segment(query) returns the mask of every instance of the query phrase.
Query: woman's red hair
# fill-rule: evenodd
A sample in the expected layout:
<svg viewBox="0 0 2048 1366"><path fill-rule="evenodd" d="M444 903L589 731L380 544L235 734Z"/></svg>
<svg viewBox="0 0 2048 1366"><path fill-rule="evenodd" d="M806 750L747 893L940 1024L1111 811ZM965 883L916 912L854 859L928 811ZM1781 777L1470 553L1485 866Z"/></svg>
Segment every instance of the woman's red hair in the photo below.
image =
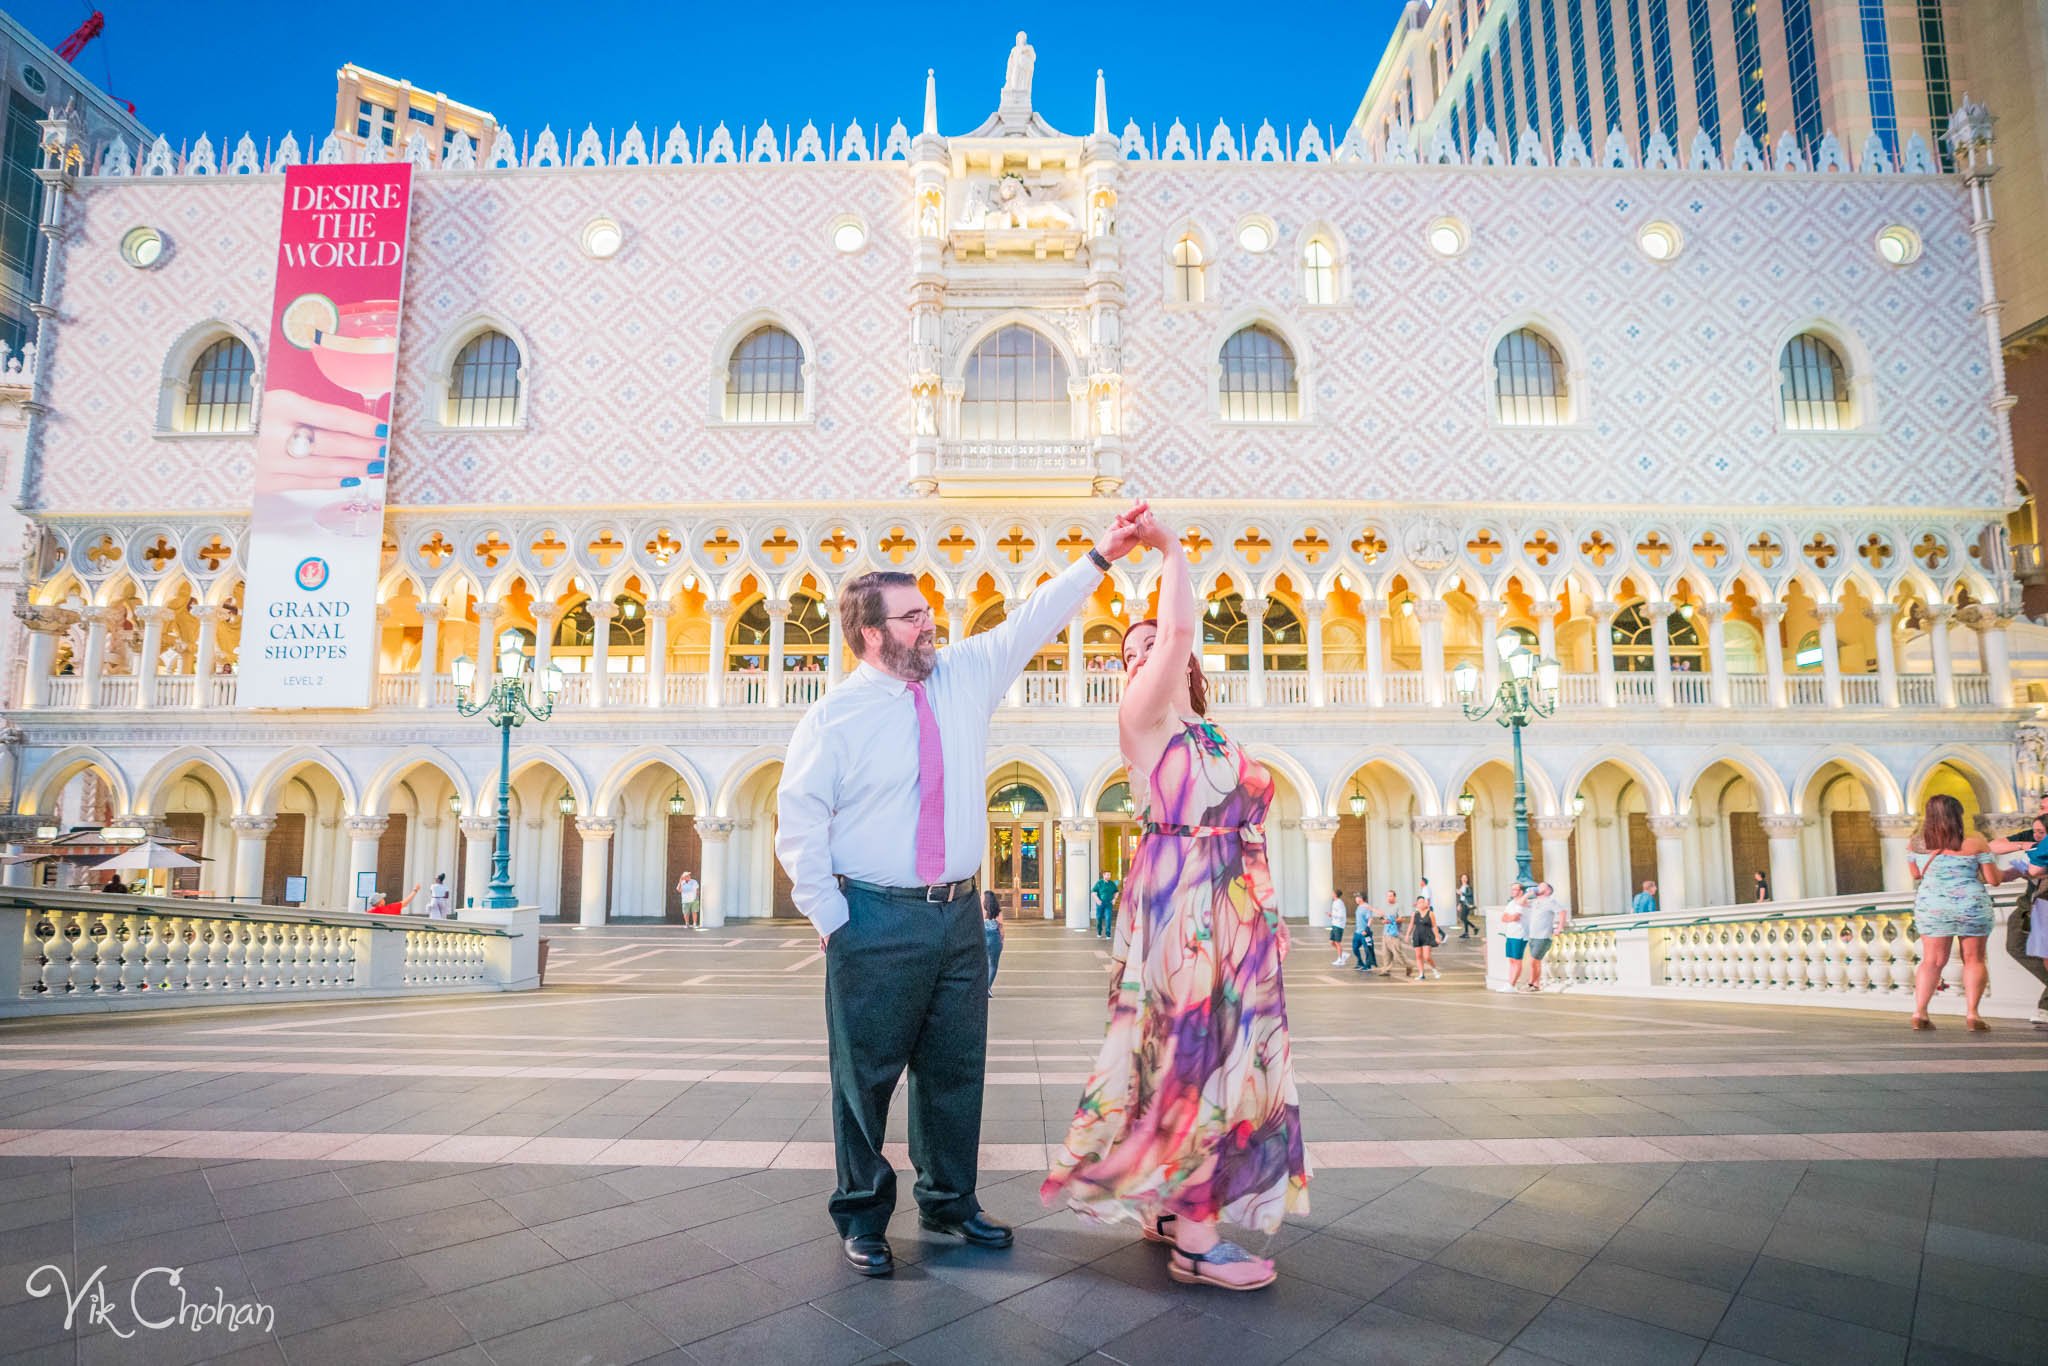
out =
<svg viewBox="0 0 2048 1366"><path fill-rule="evenodd" d="M1207 716L1207 697L1206 680L1198 655L1191 654L1189 661L1189 685L1191 706L1197 715ZM1157 630L1158 623L1156 618L1148 618L1134 623L1125 630L1120 640L1120 656L1122 652L1121 641L1127 640L1130 633L1144 626L1150 626Z"/></svg>

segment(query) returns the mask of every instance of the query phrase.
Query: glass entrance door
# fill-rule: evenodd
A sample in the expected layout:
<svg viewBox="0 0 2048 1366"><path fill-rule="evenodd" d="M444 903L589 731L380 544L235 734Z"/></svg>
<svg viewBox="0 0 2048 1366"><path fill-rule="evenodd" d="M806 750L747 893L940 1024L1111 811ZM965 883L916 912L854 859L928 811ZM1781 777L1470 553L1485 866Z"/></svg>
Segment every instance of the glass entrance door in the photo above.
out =
<svg viewBox="0 0 2048 1366"><path fill-rule="evenodd" d="M1044 824L991 821L989 859L991 888L999 896L1006 917L1040 917L1044 912L1045 878Z"/></svg>

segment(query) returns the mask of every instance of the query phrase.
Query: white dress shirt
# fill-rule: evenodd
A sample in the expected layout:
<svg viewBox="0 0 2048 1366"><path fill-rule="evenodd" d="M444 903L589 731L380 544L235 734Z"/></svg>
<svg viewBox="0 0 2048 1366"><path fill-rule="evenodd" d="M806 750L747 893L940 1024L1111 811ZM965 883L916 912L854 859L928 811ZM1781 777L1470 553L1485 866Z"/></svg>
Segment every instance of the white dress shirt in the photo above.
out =
<svg viewBox="0 0 2048 1366"><path fill-rule="evenodd" d="M792 882L792 900L822 934L829 935L848 920L847 904L834 875L885 886L923 886L916 870L916 830L920 811L918 723L906 683L865 662L808 709L790 741L778 792L776 853ZM1001 626L938 649L936 667L923 686L939 727L945 774L945 865L941 880L953 883L979 873L987 839L986 752L991 715L1031 657L1071 621L1103 575L1086 555L1035 592Z"/></svg>

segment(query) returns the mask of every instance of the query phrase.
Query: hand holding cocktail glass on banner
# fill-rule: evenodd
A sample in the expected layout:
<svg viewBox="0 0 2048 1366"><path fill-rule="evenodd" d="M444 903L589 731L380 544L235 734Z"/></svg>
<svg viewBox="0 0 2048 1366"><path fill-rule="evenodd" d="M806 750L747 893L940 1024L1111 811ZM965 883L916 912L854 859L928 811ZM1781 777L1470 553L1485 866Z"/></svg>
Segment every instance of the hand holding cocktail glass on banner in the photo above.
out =
<svg viewBox="0 0 2048 1366"><path fill-rule="evenodd" d="M273 389L266 395L259 439L259 491L329 493L312 515L319 525L344 535L366 536L380 526L388 447L388 401L395 376L399 302L377 298L340 306L324 294L313 292L298 296L280 312L278 329L285 343L309 355L320 375L332 384L357 396L358 403L338 402L300 392Z"/></svg>

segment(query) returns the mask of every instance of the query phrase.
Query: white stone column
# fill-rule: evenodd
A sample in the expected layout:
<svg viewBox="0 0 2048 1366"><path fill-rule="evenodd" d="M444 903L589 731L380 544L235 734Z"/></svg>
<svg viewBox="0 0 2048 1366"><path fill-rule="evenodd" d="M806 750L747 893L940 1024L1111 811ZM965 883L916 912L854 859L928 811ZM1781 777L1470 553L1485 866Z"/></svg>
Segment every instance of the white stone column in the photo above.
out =
<svg viewBox="0 0 2048 1366"><path fill-rule="evenodd" d="M1593 634L1595 650L1597 699L1600 707L1611 708L1618 706L1613 653L1612 627L1619 610L1619 604L1601 600L1592 605Z"/></svg>
<svg viewBox="0 0 2048 1366"><path fill-rule="evenodd" d="M195 679L192 694L191 707L205 709L211 702L210 680L215 672L217 653L217 625L221 611L217 606L206 604L192 610L197 623L197 637L194 660Z"/></svg>
<svg viewBox="0 0 2048 1366"><path fill-rule="evenodd" d="M1446 702L1443 624L1448 611L1448 604L1440 599L1416 601L1415 616L1420 629L1423 699L1425 706L1442 708Z"/></svg>
<svg viewBox="0 0 2048 1366"><path fill-rule="evenodd" d="M496 821L494 816L464 816L460 822L460 830L464 840L463 851L464 865L463 892L465 899L471 899L481 907L488 899L495 844ZM495 784L491 799L495 801Z"/></svg>
<svg viewBox="0 0 2048 1366"><path fill-rule="evenodd" d="M828 657L826 663L826 685L828 689L837 684L844 676L843 660L845 651L845 642L842 616L836 598L825 602L824 606L828 614Z"/></svg>
<svg viewBox="0 0 2048 1366"><path fill-rule="evenodd" d="M1668 708L1674 705L1674 695L1669 637L1669 617L1676 609L1675 605L1666 601L1644 603L1642 610L1648 615L1652 633L1655 701L1659 708Z"/></svg>
<svg viewBox="0 0 2048 1366"><path fill-rule="evenodd" d="M675 603L655 599L644 604L648 623L646 689L644 704L649 708L659 708L665 705L666 679L668 668L668 628L675 611Z"/></svg>
<svg viewBox="0 0 2048 1366"><path fill-rule="evenodd" d="M1819 634L1822 668L1824 705L1831 710L1839 710L1843 704L1839 655L1839 643L1836 623L1843 606L1838 602L1816 603L1813 610L1819 622Z"/></svg>
<svg viewBox="0 0 2048 1366"><path fill-rule="evenodd" d="M1241 600L1247 623L1248 652L1247 657L1247 698L1251 706L1262 706L1266 703L1264 651L1266 640L1264 618L1269 602L1265 597L1245 597Z"/></svg>
<svg viewBox="0 0 2048 1366"><path fill-rule="evenodd" d="M1094 880L1088 875L1095 867L1094 849L1100 822L1093 818L1063 820L1065 847L1065 926L1070 930L1087 930L1092 928L1092 895L1090 889Z"/></svg>
<svg viewBox="0 0 2048 1366"><path fill-rule="evenodd" d="M349 841L349 857L346 887L347 910L364 910L367 906L359 904L358 874L362 872L376 873L378 865L379 843L389 824L388 818L380 816L352 816L345 819L345 826ZM389 896L401 895L405 889L378 887L378 891Z"/></svg>
<svg viewBox="0 0 2048 1366"><path fill-rule="evenodd" d="M1483 699L1489 702L1497 695L1502 675L1499 651L1495 643L1500 631L1500 621L1505 606L1496 600L1484 599L1476 603L1479 624Z"/></svg>
<svg viewBox="0 0 2048 1366"><path fill-rule="evenodd" d="M943 605L947 617L948 643L958 643L966 638L969 613L972 607L972 599L964 597L945 599Z"/></svg>
<svg viewBox="0 0 2048 1366"><path fill-rule="evenodd" d="M1976 625L1979 635L1979 655L1987 680L1990 705L1996 709L2014 706L2010 654L2009 619L1984 609L1979 615Z"/></svg>
<svg viewBox="0 0 2048 1366"><path fill-rule="evenodd" d="M1085 703L1085 665L1084 632L1082 619L1078 616L1067 624L1066 674L1064 692L1066 706L1079 707Z"/></svg>
<svg viewBox="0 0 2048 1366"><path fill-rule="evenodd" d="M1423 846L1422 873L1428 879L1433 902L1437 908L1440 924L1444 923L1445 908L1453 907L1457 880L1455 843L1467 827L1464 816L1417 817L1413 823L1416 834Z"/></svg>
<svg viewBox="0 0 2048 1366"><path fill-rule="evenodd" d="M1335 817L1303 817L1300 824L1306 844L1307 856L1306 906L1309 923L1316 924L1334 894L1333 843L1341 821Z"/></svg>
<svg viewBox="0 0 2048 1366"><path fill-rule="evenodd" d="M587 926L606 924L607 912L610 844L616 828L616 820L604 817L579 817L574 824L582 842L579 888L579 922Z"/></svg>
<svg viewBox="0 0 2048 1366"><path fill-rule="evenodd" d="M1594 913L1589 909L1577 907L1573 900L1570 840L1578 823L1572 815L1531 818L1532 831L1538 836L1542 853L1543 879L1551 884L1558 899L1581 913Z"/></svg>
<svg viewBox="0 0 2048 1366"><path fill-rule="evenodd" d="M102 606L85 609L82 615L88 626L85 656L80 669L81 679L80 705L86 709L97 709L100 704L100 685L104 670L105 646L111 610Z"/></svg>
<svg viewBox="0 0 2048 1366"><path fill-rule="evenodd" d="M1894 636L1897 607L1894 603L1885 602L1872 605L1866 612L1873 625L1880 706L1894 710L1900 705Z"/></svg>
<svg viewBox="0 0 2048 1366"><path fill-rule="evenodd" d="M48 705L49 680L52 676L60 631L53 625L47 627L31 621L26 623L28 648L22 706L29 708L42 708Z"/></svg>
<svg viewBox="0 0 2048 1366"><path fill-rule="evenodd" d="M1383 642L1383 622L1389 606L1384 600L1365 600L1360 603L1365 622L1366 696L1369 707L1378 708L1385 706L1385 658Z"/></svg>
<svg viewBox="0 0 2048 1366"><path fill-rule="evenodd" d="M1789 705L1784 664L1783 621L1787 609L1785 604L1778 602L1761 603L1757 610L1761 625L1762 649L1766 670L1766 703L1772 709L1784 709Z"/></svg>
<svg viewBox="0 0 2048 1366"><path fill-rule="evenodd" d="M502 607L497 601L479 601L476 607L478 630L475 666L475 680L471 692L472 697L481 697L487 694L494 683L497 669L497 624Z"/></svg>
<svg viewBox="0 0 2048 1366"><path fill-rule="evenodd" d="M694 823L700 842L703 866L700 881L704 925L711 927L724 926L728 917L729 883L729 862L731 851L731 836L738 822L729 818L700 818Z"/></svg>
<svg viewBox="0 0 2048 1366"><path fill-rule="evenodd" d="M1954 610L1950 604L1928 604L1927 613L1937 706L1950 709L1956 707L1956 693L1950 633Z"/></svg>
<svg viewBox="0 0 2048 1366"><path fill-rule="evenodd" d="M1529 610L1536 623L1539 657L1557 659L1555 628L1556 619L1562 610L1563 604L1556 600L1533 601Z"/></svg>
<svg viewBox="0 0 2048 1366"><path fill-rule="evenodd" d="M1769 879L1774 900L1801 900L1805 895L1802 842L1805 822L1799 815L1764 815L1759 817L1759 824L1768 838ZM1756 870L1736 869L1734 898L1739 901L1754 894L1746 876Z"/></svg>
<svg viewBox="0 0 2048 1366"><path fill-rule="evenodd" d="M440 625L447 612L446 605L428 602L420 604L419 611L422 622L421 651L418 667L419 676L417 705L421 708L433 707L438 674Z"/></svg>
<svg viewBox="0 0 2048 1366"><path fill-rule="evenodd" d="M1704 619L1707 627L1708 662L1712 706L1726 711L1733 707L1732 684L1727 661L1725 622L1729 609L1726 602L1707 602L1696 607L1696 618Z"/></svg>
<svg viewBox="0 0 2048 1366"><path fill-rule="evenodd" d="M615 602L599 602L590 604L587 609L593 623L592 652L590 658L590 677L587 704L591 709L600 709L608 705L609 649L611 625L621 611Z"/></svg>
<svg viewBox="0 0 2048 1366"><path fill-rule="evenodd" d="M1311 596L1305 600L1305 623L1309 684L1309 704L1313 707L1324 707L1327 701L1323 633L1326 604L1322 598Z"/></svg>
<svg viewBox="0 0 2048 1366"><path fill-rule="evenodd" d="M727 633L732 612L732 602L724 599L707 600L706 610L709 621L709 652L706 665L706 704L715 708L725 704L723 681L725 676ZM708 907L709 903L707 896L706 924L710 924ZM700 833L703 827L700 821L699 827Z"/></svg>
<svg viewBox="0 0 2048 1366"><path fill-rule="evenodd" d="M787 600L768 600L763 606L769 620L769 638L767 643L766 678L766 706L781 707L784 703L784 655L786 647L786 627L791 605Z"/></svg>
<svg viewBox="0 0 2048 1366"><path fill-rule="evenodd" d="M1683 909L1693 904L1688 889L1685 837L1690 821L1686 816L1652 816L1646 820L1656 842L1656 853L1659 909L1663 911ZM1626 828L1623 824L1622 835L1626 863Z"/></svg>
<svg viewBox="0 0 2048 1366"><path fill-rule="evenodd" d="M233 899L242 902L260 902L263 891L267 842L276 824L275 816L257 815L236 815L229 820L235 839L232 890Z"/></svg>
<svg viewBox="0 0 2048 1366"><path fill-rule="evenodd" d="M1914 886L1909 861L1911 840L1921 828L1921 818L1908 814L1895 815L1874 815L1872 819L1880 839L1883 890L1888 893L1913 892Z"/></svg>
<svg viewBox="0 0 2048 1366"><path fill-rule="evenodd" d="M531 604L530 612L535 622L535 647L532 666L536 678L544 679L547 670L552 664L553 639L562 611L560 603L535 601Z"/></svg>
<svg viewBox="0 0 2048 1366"><path fill-rule="evenodd" d="M134 671L137 677L137 707L151 710L156 704L156 682L159 671L159 656L162 650L162 634L165 623L172 619L172 609L162 606L146 606L134 613L142 628L141 641Z"/></svg>

